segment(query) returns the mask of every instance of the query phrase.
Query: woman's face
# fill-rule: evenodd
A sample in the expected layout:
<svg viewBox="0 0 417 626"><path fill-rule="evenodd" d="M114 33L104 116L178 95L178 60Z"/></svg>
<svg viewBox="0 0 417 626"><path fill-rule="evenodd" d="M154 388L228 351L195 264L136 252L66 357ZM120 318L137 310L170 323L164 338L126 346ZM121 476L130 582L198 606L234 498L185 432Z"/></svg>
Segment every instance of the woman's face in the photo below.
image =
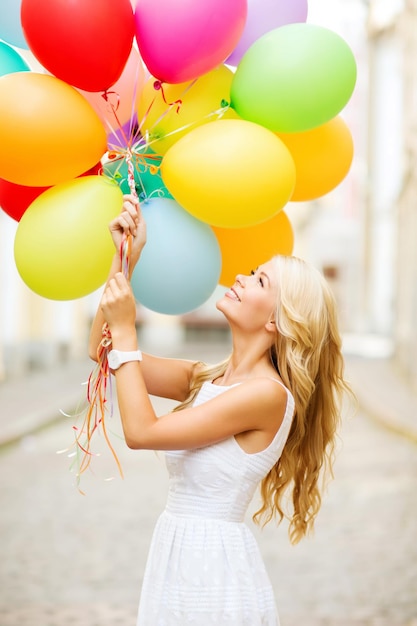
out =
<svg viewBox="0 0 417 626"><path fill-rule="evenodd" d="M237 275L234 285L227 291L222 299L217 302L217 308L224 313L228 320L248 329L254 330L264 327L267 322L274 319L278 287L273 261L269 261L252 271L250 275Z"/></svg>

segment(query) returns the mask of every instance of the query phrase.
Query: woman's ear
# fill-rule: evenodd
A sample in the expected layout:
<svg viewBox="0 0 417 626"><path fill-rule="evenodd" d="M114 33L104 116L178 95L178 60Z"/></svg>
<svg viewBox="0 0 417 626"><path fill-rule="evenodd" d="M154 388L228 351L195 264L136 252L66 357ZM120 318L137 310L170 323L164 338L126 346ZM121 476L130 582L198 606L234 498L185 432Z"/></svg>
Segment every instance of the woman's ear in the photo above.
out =
<svg viewBox="0 0 417 626"><path fill-rule="evenodd" d="M268 332L276 332L277 330L275 320L270 320L266 323L265 327Z"/></svg>

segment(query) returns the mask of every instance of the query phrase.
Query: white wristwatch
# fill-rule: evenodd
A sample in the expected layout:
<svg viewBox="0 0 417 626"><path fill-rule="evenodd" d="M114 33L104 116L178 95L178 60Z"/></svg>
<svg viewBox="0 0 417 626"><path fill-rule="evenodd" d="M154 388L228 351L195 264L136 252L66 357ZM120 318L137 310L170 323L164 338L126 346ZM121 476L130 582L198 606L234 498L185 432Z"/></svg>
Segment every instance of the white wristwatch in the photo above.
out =
<svg viewBox="0 0 417 626"><path fill-rule="evenodd" d="M108 362L110 369L117 370L122 364L133 361L142 361L142 353L140 350L132 351L121 351L112 349L108 355Z"/></svg>

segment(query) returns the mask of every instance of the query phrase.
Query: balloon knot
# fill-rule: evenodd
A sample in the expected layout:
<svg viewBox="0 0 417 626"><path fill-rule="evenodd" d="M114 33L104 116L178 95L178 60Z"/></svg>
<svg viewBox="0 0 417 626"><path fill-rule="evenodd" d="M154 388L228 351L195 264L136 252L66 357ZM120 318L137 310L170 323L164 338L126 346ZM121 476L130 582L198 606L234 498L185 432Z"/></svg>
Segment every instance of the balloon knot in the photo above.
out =
<svg viewBox="0 0 417 626"><path fill-rule="evenodd" d="M165 96L165 93L161 81L157 80L158 81L155 81L153 87L154 85L155 90L160 90L162 94L163 101L168 105L170 106L177 105L176 110L177 114L178 113L182 104L182 100L180 99L176 100L173 102L168 102Z"/></svg>

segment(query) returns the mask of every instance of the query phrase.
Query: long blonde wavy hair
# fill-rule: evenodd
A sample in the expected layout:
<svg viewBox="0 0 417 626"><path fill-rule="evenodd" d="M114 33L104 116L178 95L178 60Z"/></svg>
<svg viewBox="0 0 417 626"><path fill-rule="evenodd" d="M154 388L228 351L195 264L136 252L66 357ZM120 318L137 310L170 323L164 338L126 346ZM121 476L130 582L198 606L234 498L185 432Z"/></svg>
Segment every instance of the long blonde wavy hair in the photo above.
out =
<svg viewBox="0 0 417 626"><path fill-rule="evenodd" d="M315 519L321 506L321 492L327 480L333 477L333 465L337 430L340 422L341 402L344 392L353 395L348 384L344 379L344 362L341 350L341 339L338 328L336 303L330 287L317 269L297 257L278 255L272 259L276 271L278 291L275 315L277 331L275 341L271 348L271 360L286 387L291 391L295 401L295 411L290 432L281 457L262 481L260 491L263 505L254 515L254 520L264 525L277 516L280 523L284 517L289 519L289 539L294 545L313 529ZM191 404L204 381L218 378L224 374L229 358L218 365L195 368L197 372L192 381L189 398L174 410L179 410Z"/></svg>

